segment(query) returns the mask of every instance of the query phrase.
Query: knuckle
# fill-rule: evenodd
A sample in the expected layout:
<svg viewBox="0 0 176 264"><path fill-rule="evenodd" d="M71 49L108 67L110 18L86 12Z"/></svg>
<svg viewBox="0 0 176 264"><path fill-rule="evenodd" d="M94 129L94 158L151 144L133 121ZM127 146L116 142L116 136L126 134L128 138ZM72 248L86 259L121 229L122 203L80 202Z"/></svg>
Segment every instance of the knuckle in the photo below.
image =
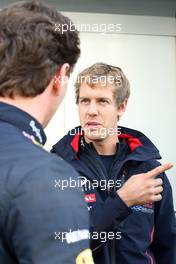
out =
<svg viewBox="0 0 176 264"><path fill-rule="evenodd" d="M149 196L149 202L154 202L155 200L155 196L153 194Z"/></svg>
<svg viewBox="0 0 176 264"><path fill-rule="evenodd" d="M152 180L148 181L147 186L148 188L152 189L154 186L154 182L155 181Z"/></svg>
<svg viewBox="0 0 176 264"><path fill-rule="evenodd" d="M155 195L155 190L156 189L152 188L150 189L150 193L152 196Z"/></svg>
<svg viewBox="0 0 176 264"><path fill-rule="evenodd" d="M158 180L158 183L163 184L163 180L160 178L156 179Z"/></svg>
<svg viewBox="0 0 176 264"><path fill-rule="evenodd" d="M159 167L158 166L155 170L155 171L157 175L161 173L161 168Z"/></svg>
<svg viewBox="0 0 176 264"><path fill-rule="evenodd" d="M162 199L162 195L161 194L157 194L159 195L155 196L155 201L160 201Z"/></svg>
<svg viewBox="0 0 176 264"><path fill-rule="evenodd" d="M142 174L144 178L145 177L148 178L151 174L150 170L149 172L144 173Z"/></svg>
<svg viewBox="0 0 176 264"><path fill-rule="evenodd" d="M162 198L162 195L160 193L158 196L158 197L159 202Z"/></svg>
<svg viewBox="0 0 176 264"><path fill-rule="evenodd" d="M163 187L161 185L160 190L160 192L163 192Z"/></svg>
<svg viewBox="0 0 176 264"><path fill-rule="evenodd" d="M158 185L162 185L163 183L162 179L158 178L159 179L155 179L156 184Z"/></svg>

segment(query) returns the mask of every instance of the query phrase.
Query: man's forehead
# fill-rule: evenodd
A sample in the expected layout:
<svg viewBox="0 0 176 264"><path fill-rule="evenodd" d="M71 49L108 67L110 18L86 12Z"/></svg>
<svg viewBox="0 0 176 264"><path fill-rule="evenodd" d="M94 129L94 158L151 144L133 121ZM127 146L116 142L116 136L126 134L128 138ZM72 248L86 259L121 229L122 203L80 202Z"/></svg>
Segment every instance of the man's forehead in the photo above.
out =
<svg viewBox="0 0 176 264"><path fill-rule="evenodd" d="M114 87L111 85L101 85L103 84L90 85L84 82L80 86L80 94L93 94L91 95L96 94L100 94L102 98L103 97L107 95L113 95L114 91Z"/></svg>

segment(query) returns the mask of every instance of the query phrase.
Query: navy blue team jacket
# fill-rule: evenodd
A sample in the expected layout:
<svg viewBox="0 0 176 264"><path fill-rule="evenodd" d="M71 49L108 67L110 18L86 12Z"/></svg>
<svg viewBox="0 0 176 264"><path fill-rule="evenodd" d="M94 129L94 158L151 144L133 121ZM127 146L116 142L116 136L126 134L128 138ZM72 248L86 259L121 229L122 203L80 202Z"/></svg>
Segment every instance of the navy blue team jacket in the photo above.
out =
<svg viewBox="0 0 176 264"><path fill-rule="evenodd" d="M40 146L45 143L46 138L41 125L31 116L17 108L4 103L0 103L0 264L66 264L75 264L77 255L89 247L89 243L88 236L82 236L83 233L89 232L89 217L83 195L82 189L77 187L73 188L66 188L62 191L58 181L69 181L71 174L75 179L79 176L69 164L47 152Z"/></svg>
<svg viewBox="0 0 176 264"><path fill-rule="evenodd" d="M164 190L162 194L162 200L153 204L140 205L129 208L124 204L116 194L116 190L123 185L126 180L133 175L146 172L156 167L160 164L157 160L161 158L158 150L148 138L140 132L128 128L120 127L119 144L115 159L108 176L104 165L90 142L88 145L84 140L81 127L74 128L56 144L53 147L52 152L57 154L66 160L79 172L80 176L86 183L84 187L86 201L90 212L91 224L91 229L93 234L100 233L98 237L92 235L92 246L94 258L96 264L165 264L175 264L176 260L174 256L176 250L175 245L176 226L174 214L172 192L168 178L164 173L158 176L163 179L163 183ZM104 231L107 233L106 240L102 238L101 234L105 235ZM105 188L102 182L108 183Z"/></svg>

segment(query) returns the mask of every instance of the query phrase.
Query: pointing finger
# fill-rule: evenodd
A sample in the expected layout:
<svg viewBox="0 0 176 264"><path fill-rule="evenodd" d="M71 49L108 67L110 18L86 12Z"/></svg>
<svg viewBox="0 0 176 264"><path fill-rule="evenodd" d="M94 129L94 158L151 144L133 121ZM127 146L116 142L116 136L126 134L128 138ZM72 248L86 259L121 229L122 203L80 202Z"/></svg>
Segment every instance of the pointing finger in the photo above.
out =
<svg viewBox="0 0 176 264"><path fill-rule="evenodd" d="M173 164L169 163L165 163L167 164L161 165L150 171L146 173L147 175L147 177L152 178L153 178L166 171L167 170L171 169L173 166Z"/></svg>

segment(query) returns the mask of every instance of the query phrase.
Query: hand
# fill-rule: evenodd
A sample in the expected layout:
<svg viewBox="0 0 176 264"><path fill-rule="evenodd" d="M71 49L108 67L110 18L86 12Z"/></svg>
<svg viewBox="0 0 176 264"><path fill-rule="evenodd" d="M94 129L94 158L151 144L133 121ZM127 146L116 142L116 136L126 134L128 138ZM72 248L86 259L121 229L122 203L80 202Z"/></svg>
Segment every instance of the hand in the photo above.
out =
<svg viewBox="0 0 176 264"><path fill-rule="evenodd" d="M126 205L130 207L136 205L142 205L147 203L151 203L159 201L163 198L161 194L163 190L162 186L163 182L161 178L154 178L169 169L173 167L173 165L169 163L166 164L157 167L146 173L143 173L131 176L125 183L117 192L117 193L120 197L126 204Z"/></svg>

